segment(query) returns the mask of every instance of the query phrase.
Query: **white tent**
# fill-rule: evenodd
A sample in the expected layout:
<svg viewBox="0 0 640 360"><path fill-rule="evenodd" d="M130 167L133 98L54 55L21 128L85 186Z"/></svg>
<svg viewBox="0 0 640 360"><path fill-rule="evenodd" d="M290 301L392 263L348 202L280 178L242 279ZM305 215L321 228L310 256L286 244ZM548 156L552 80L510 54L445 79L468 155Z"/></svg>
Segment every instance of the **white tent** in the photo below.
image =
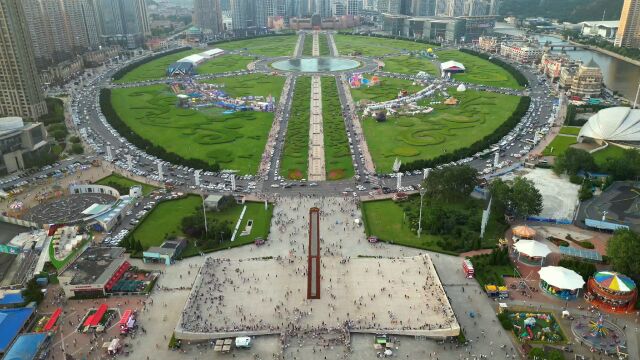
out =
<svg viewBox="0 0 640 360"><path fill-rule="evenodd" d="M523 254L530 257L541 257L541 264L546 256L551 252L550 248L545 244L542 243L535 240L521 240L513 245L515 249L518 253L518 260L520 260L520 255Z"/></svg>
<svg viewBox="0 0 640 360"><path fill-rule="evenodd" d="M460 84L457 88L457 92L465 92L466 90L466 86L464 84Z"/></svg>
<svg viewBox="0 0 640 360"><path fill-rule="evenodd" d="M550 285L560 289L573 290L580 289L584 286L585 282L581 276L572 270L557 266L548 266L540 269L539 271L540 279Z"/></svg>

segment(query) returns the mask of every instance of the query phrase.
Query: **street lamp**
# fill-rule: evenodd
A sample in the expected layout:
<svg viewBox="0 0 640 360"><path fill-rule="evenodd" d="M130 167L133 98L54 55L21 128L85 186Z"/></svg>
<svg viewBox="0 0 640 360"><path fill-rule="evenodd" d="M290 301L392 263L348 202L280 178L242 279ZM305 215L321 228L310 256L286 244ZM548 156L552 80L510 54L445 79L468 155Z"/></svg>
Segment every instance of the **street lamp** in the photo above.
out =
<svg viewBox="0 0 640 360"><path fill-rule="evenodd" d="M422 216L423 198L426 192L426 188L424 187L423 187L419 190L420 196L420 211L419 220L418 235L419 239L421 237L422 225L422 220L421 222Z"/></svg>

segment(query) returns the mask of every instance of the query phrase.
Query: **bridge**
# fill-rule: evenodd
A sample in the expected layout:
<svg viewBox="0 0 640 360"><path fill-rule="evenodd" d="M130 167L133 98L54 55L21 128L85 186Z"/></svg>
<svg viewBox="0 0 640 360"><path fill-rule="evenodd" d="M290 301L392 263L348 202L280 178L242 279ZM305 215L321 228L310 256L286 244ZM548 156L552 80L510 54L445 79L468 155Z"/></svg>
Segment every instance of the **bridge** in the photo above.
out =
<svg viewBox="0 0 640 360"><path fill-rule="evenodd" d="M560 50L564 51L573 50L573 51L577 50L590 49L590 45L574 44L545 44L544 47L545 49L554 50Z"/></svg>

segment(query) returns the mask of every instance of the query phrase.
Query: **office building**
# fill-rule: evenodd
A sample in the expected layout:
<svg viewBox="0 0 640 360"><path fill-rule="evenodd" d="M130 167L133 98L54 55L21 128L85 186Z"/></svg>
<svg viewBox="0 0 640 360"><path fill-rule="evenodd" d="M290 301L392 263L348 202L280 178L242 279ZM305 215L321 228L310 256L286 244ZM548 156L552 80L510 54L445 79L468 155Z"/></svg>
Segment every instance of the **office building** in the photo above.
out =
<svg viewBox="0 0 640 360"><path fill-rule="evenodd" d="M411 6L411 15L416 16L435 16L436 2L438 0L413 0Z"/></svg>
<svg viewBox="0 0 640 360"><path fill-rule="evenodd" d="M255 22L256 14L255 9L256 11L255 2L252 0L231 0L231 4L232 26L234 31L245 30L256 26Z"/></svg>
<svg viewBox="0 0 640 360"><path fill-rule="evenodd" d="M0 116L18 116L30 119L35 119L47 113L47 109L43 94L40 80L37 73L33 48L31 44L31 40L23 9L21 5L21 0L0 0L0 51Z"/></svg>
<svg viewBox="0 0 640 360"><path fill-rule="evenodd" d="M620 20L615 41L615 46L622 47L640 48L640 0L625 0L623 6Z"/></svg>
<svg viewBox="0 0 640 360"><path fill-rule="evenodd" d="M401 14L402 5L402 1L400 0L378 0L377 8L379 12L384 14L399 15Z"/></svg>
<svg viewBox="0 0 640 360"><path fill-rule="evenodd" d="M220 0L195 0L194 3L193 16L192 16L194 24L204 31L216 34L223 32L222 11L221 12Z"/></svg>
<svg viewBox="0 0 640 360"><path fill-rule="evenodd" d="M359 15L362 10L362 0L347 0L347 9L346 14L355 16Z"/></svg>

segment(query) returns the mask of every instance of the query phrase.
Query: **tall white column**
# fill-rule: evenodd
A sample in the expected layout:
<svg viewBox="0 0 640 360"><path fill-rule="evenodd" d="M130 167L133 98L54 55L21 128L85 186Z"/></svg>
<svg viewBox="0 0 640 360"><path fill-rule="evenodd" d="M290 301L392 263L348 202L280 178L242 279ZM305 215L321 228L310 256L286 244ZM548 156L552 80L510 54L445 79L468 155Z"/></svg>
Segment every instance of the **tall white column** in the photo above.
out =
<svg viewBox="0 0 640 360"><path fill-rule="evenodd" d="M112 151L110 146L108 145L106 148L106 159L109 161L113 161Z"/></svg>
<svg viewBox="0 0 640 360"><path fill-rule="evenodd" d="M499 151L496 151L494 157L494 167L497 167L499 163Z"/></svg>
<svg viewBox="0 0 640 360"><path fill-rule="evenodd" d="M200 186L200 174L201 170L198 170L194 171L194 176L195 184L196 186Z"/></svg>
<svg viewBox="0 0 640 360"><path fill-rule="evenodd" d="M158 167L158 172L159 178L162 182L164 180L164 176L162 163L160 162L157 163Z"/></svg>
<svg viewBox="0 0 640 360"><path fill-rule="evenodd" d="M402 181L401 178L402 180L403 173L398 172L397 175L397 190L400 190Z"/></svg>
<svg viewBox="0 0 640 360"><path fill-rule="evenodd" d="M235 191L236 189L236 187L235 174L231 174L230 176L231 186L232 191Z"/></svg>

